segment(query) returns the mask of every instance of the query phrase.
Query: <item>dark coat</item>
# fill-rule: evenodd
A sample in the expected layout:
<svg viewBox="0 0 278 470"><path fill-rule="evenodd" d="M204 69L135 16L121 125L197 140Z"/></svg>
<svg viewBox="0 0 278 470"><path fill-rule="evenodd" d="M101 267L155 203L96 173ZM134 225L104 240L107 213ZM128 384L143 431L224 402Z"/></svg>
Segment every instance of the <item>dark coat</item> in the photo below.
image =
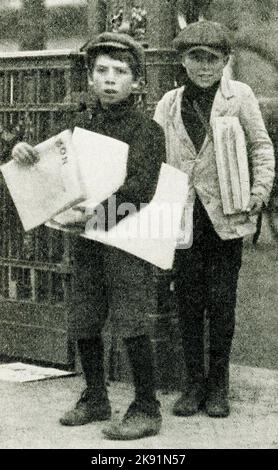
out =
<svg viewBox="0 0 278 470"><path fill-rule="evenodd" d="M142 260L114 248L104 246L98 243L76 237L74 242L75 248L75 294L73 300L73 305L75 314L74 331L76 338L92 336L102 330L109 310L120 335L128 336L135 336L145 334L148 329L148 315L153 307L147 293L155 281L152 266ZM140 204L150 202L155 192L161 165L166 159L165 152L164 133L158 124L134 108L130 99L126 102L103 111L98 103L91 112L82 112L75 121L74 125L123 141L129 145L126 180L116 193L116 206L125 203L133 203L139 210ZM108 200L102 203L107 207Z"/></svg>
<svg viewBox="0 0 278 470"><path fill-rule="evenodd" d="M116 195L116 204L117 210L121 203L132 203L139 210L141 203L149 203L154 195L162 162L166 161L165 148L165 141L164 134L160 126L154 121L142 113L134 109L133 100L129 100L119 105L112 106L106 111L97 103L90 112L81 113L76 121L75 125L122 141L129 145L129 150L127 166L127 176L125 182L114 195ZM108 201L103 201L103 204L106 210Z"/></svg>

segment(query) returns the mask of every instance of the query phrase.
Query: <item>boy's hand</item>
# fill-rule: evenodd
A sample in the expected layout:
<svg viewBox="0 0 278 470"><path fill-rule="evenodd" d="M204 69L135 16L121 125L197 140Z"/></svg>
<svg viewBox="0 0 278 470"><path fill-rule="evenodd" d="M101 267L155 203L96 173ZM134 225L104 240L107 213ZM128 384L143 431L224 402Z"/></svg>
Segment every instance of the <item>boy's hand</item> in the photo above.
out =
<svg viewBox="0 0 278 470"><path fill-rule="evenodd" d="M75 206L71 209L73 210L72 215L73 213L74 224L80 225L84 225L84 229L86 224L93 216L93 213L82 207L76 206Z"/></svg>
<svg viewBox="0 0 278 470"><path fill-rule="evenodd" d="M255 195L251 195L249 204L247 208L247 211L251 216L256 215L260 213L263 207L264 202L263 201L260 197Z"/></svg>
<svg viewBox="0 0 278 470"><path fill-rule="evenodd" d="M84 210L80 208L76 207L73 207L59 214L54 217L54 221L57 222L62 225L67 226L73 226L84 230L87 222L92 216L93 215L86 214Z"/></svg>
<svg viewBox="0 0 278 470"><path fill-rule="evenodd" d="M32 146L25 142L20 142L13 147L12 152L12 158L18 163L23 164L27 164L31 165L39 161L39 154L36 149Z"/></svg>

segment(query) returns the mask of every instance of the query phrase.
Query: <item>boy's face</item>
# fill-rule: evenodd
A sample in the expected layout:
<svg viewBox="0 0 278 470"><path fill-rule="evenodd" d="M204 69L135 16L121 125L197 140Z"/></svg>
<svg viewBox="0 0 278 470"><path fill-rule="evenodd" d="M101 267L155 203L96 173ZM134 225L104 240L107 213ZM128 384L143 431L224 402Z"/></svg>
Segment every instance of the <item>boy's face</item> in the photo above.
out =
<svg viewBox="0 0 278 470"><path fill-rule="evenodd" d="M91 84L96 95L104 107L110 105L117 104L128 98L137 82L128 63L111 58L108 54L101 54L96 57L93 68L90 72L90 78L89 83Z"/></svg>
<svg viewBox="0 0 278 470"><path fill-rule="evenodd" d="M223 70L228 61L228 56L224 54L220 54L217 56L207 51L199 49L189 52L184 52L182 56L182 65L186 70L189 78L198 86L205 89L211 87L215 83L220 80L223 74Z"/></svg>

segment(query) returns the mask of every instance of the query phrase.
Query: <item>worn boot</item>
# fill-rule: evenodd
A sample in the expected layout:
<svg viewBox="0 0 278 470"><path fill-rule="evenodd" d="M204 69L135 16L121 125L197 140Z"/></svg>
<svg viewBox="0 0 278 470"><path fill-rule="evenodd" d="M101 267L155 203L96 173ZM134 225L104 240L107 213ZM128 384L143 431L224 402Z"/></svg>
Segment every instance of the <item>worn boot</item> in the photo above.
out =
<svg viewBox="0 0 278 470"><path fill-rule="evenodd" d="M217 371L213 370L209 373L207 389L207 396L205 404L205 410L208 416L217 418L226 417L230 415L230 409L228 396L229 390L229 370L227 364L226 367L220 366Z"/></svg>
<svg viewBox="0 0 278 470"><path fill-rule="evenodd" d="M225 389L221 388L215 388L209 392L208 397L205 404L205 409L208 416L218 418L228 417L230 413L230 408L229 404L228 395Z"/></svg>
<svg viewBox="0 0 278 470"><path fill-rule="evenodd" d="M117 423L111 423L110 426L103 430L103 434L110 439L126 440L143 438L144 437L158 434L160 430L162 422L162 418L160 412L160 403L156 399L154 374L153 353L151 342L148 336L137 337L126 339L125 342L132 370L135 389L135 399L131 404L126 413L122 421Z"/></svg>
<svg viewBox="0 0 278 470"><path fill-rule="evenodd" d="M205 396L205 388L203 380L198 382L192 382L187 384L184 390L181 395L175 403L173 407L173 414L176 416L191 416L197 413L203 407Z"/></svg>
<svg viewBox="0 0 278 470"><path fill-rule="evenodd" d="M81 395L73 409L65 413L63 417L60 420L60 424L68 426L77 426L86 424L95 421L100 421L108 419L111 417L111 407L109 402L105 382L104 373L103 354L104 356L102 337L99 335L86 339L78 340L78 348L82 367L87 387Z"/></svg>
<svg viewBox="0 0 278 470"><path fill-rule="evenodd" d="M113 422L106 428L102 431L105 437L112 440L131 440L138 439L158 434L161 428L162 422L162 417L159 409L160 405L158 401L151 404L147 403L133 401L129 407L122 421L113 423Z"/></svg>
<svg viewBox="0 0 278 470"><path fill-rule="evenodd" d="M96 390L87 388L83 392L80 398L73 409L65 413L63 417L60 418L60 424L68 426L77 426L84 425L91 422L97 421L101 421L105 420L110 419L111 415L111 408L106 391L104 391L97 393Z"/></svg>

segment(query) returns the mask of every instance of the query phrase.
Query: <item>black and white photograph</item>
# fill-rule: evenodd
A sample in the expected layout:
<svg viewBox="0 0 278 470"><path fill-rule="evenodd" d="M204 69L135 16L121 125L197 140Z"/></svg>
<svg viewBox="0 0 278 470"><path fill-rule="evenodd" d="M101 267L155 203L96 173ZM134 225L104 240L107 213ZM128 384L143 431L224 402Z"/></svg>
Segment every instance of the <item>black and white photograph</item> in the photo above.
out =
<svg viewBox="0 0 278 470"><path fill-rule="evenodd" d="M124 469L137 465L189 465L192 451L278 450L278 25L278 0L0 0L0 450L87 451L78 463ZM68 464L75 455L68 453Z"/></svg>

